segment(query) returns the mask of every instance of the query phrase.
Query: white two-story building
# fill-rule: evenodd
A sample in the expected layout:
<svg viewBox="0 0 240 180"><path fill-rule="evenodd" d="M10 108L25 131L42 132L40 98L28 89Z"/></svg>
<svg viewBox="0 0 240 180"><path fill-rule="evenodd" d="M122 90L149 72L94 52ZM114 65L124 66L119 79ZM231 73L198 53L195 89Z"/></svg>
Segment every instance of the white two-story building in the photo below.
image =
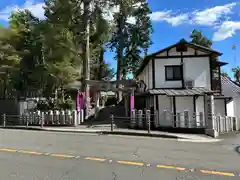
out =
<svg viewBox="0 0 240 180"><path fill-rule="evenodd" d="M183 38L181 41L175 44L150 55L146 57L137 72L136 75L138 79L143 81L146 85L146 91L150 99L147 104L147 108L152 107L158 111L160 126L165 127L169 127L173 126L173 121L176 122L177 114L185 112L183 111L188 111L190 119L195 114L196 116L201 113L204 118L207 118L208 114L212 114L215 112L220 112L226 114L226 99L222 94L221 89L221 80L220 75L222 66L227 64L218 60L218 57L222 55L221 53L199 45L187 42ZM162 117L162 114L167 111L172 112L174 115L172 120L167 119Z"/></svg>

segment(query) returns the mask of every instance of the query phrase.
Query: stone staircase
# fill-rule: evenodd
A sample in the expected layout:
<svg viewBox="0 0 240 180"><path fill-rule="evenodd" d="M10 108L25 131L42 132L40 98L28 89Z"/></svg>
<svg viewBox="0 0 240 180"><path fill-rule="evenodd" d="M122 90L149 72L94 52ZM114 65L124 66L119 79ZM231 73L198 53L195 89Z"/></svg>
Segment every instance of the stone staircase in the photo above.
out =
<svg viewBox="0 0 240 180"><path fill-rule="evenodd" d="M94 126L99 125L109 125L111 124L111 120L110 118L113 113L114 116L123 117L124 119L125 113L125 108L123 104L124 103L120 103L114 106L110 106L102 108L94 117L94 115L89 118L89 119L84 122L84 125ZM121 120L116 119L115 121L115 125L118 127L122 126ZM123 127L127 127L127 123L126 125ZM127 117L126 118L127 120Z"/></svg>

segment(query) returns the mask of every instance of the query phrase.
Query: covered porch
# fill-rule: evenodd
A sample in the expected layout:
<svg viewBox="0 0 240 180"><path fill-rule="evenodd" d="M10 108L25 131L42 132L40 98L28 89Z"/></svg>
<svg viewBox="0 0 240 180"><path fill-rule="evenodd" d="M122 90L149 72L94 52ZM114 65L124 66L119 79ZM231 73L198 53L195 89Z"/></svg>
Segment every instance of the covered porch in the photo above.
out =
<svg viewBox="0 0 240 180"><path fill-rule="evenodd" d="M207 100L213 93L209 90L205 88L192 88L190 89L155 89L149 90L150 95L153 96L154 102L154 108L158 113L158 123L159 127L163 127L170 128L168 127L177 128L204 128L206 124L206 118L208 113L207 110Z"/></svg>

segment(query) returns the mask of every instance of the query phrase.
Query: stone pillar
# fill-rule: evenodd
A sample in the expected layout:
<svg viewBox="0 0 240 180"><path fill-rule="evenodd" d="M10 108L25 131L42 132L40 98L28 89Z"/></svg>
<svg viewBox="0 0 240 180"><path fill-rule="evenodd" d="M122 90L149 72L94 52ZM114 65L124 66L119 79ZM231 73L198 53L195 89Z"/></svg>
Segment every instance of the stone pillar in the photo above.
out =
<svg viewBox="0 0 240 180"><path fill-rule="evenodd" d="M212 95L205 95L204 98L205 107L204 105L205 113L205 119L206 125L205 134L206 134L213 137L217 137L219 136L219 132L217 131L215 127L216 127L216 123L214 113L214 96Z"/></svg>

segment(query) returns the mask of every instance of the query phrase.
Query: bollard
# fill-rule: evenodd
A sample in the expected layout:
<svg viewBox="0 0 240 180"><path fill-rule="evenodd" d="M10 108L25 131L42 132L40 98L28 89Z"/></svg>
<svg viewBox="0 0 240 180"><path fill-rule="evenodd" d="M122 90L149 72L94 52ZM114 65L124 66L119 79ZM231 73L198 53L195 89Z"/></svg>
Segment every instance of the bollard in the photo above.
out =
<svg viewBox="0 0 240 180"><path fill-rule="evenodd" d="M176 123L173 124L177 126L174 127L178 128L181 127L181 114L182 113L178 112L176 114Z"/></svg>
<svg viewBox="0 0 240 180"><path fill-rule="evenodd" d="M132 110L131 113L130 124L130 128L134 129L136 124L136 114L135 110Z"/></svg>
<svg viewBox="0 0 240 180"><path fill-rule="evenodd" d="M205 127L204 121L203 112L200 112L199 115L200 127L203 128Z"/></svg>
<svg viewBox="0 0 240 180"><path fill-rule="evenodd" d="M3 127L6 127L6 114L3 114Z"/></svg>
<svg viewBox="0 0 240 180"><path fill-rule="evenodd" d="M115 131L114 130L114 115L112 113L110 118L111 120L111 132Z"/></svg>
<svg viewBox="0 0 240 180"><path fill-rule="evenodd" d="M193 112L192 119L189 120L189 127L192 128L198 128L199 125L200 127L200 119L199 121L200 117L200 116L197 115L197 112Z"/></svg>
<svg viewBox="0 0 240 180"><path fill-rule="evenodd" d="M155 112L154 115L154 124L155 128L158 128L159 126L159 118L158 111L157 110L153 111Z"/></svg>
<svg viewBox="0 0 240 180"><path fill-rule="evenodd" d="M143 127L143 119L142 118L143 114L142 110L138 110L137 116L138 122L138 128L142 129Z"/></svg>
<svg viewBox="0 0 240 180"><path fill-rule="evenodd" d="M191 124L189 120L189 114L187 110L185 110L184 113L184 120L185 128L191 128Z"/></svg>
<svg viewBox="0 0 240 180"><path fill-rule="evenodd" d="M146 114L147 128L149 134L150 134L151 126L151 111L150 110L146 110Z"/></svg>

